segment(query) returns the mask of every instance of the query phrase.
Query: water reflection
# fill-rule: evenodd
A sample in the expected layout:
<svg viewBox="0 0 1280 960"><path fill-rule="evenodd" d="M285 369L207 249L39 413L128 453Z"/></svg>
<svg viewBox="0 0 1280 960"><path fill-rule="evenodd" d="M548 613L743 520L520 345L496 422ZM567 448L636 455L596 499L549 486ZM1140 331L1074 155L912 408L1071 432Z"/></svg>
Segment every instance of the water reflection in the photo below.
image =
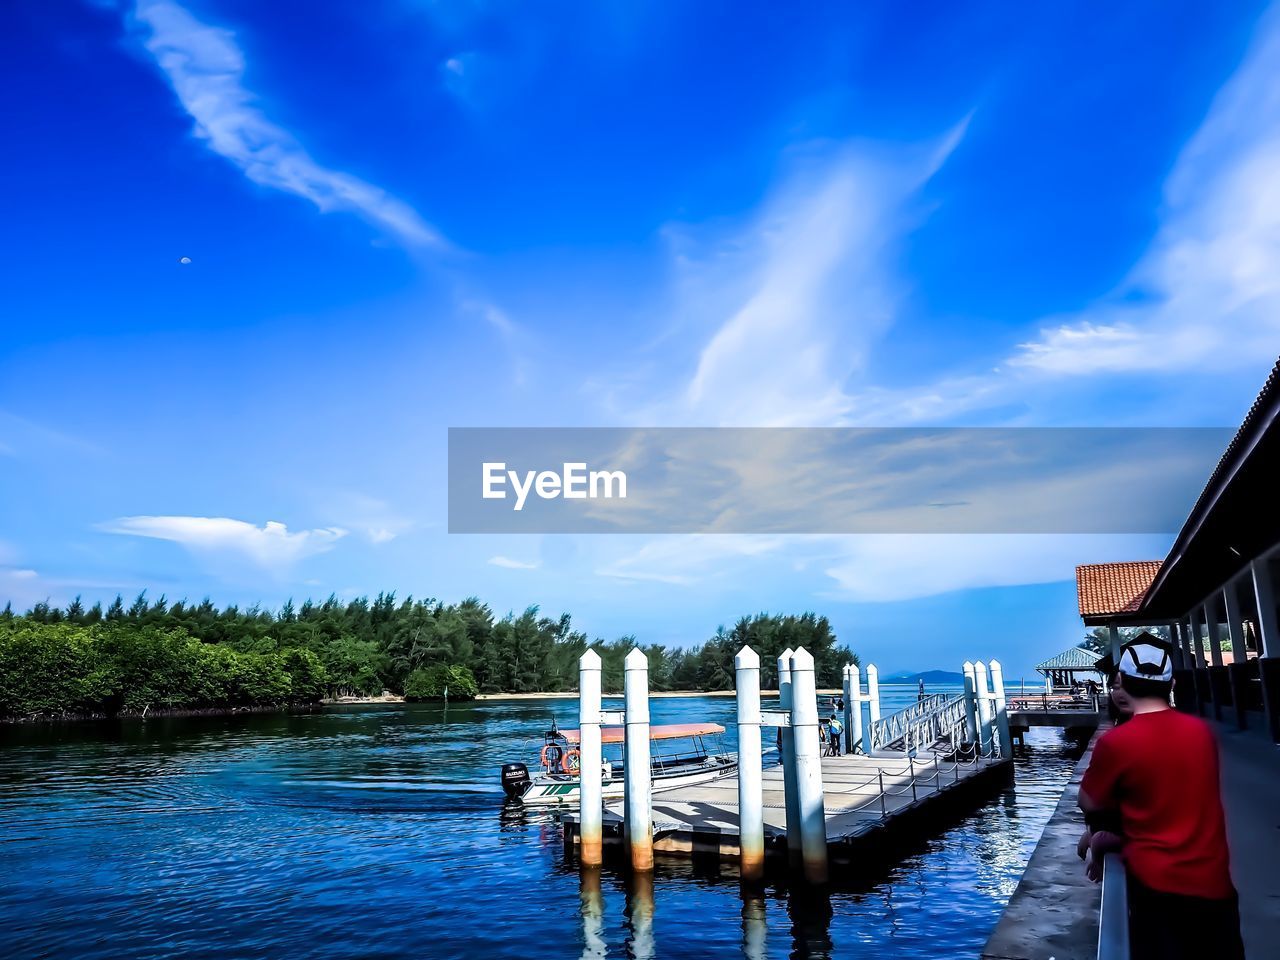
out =
<svg viewBox="0 0 1280 960"><path fill-rule="evenodd" d="M580 873L580 895L583 941L582 960L603 960L607 953L607 946L604 934L604 906L601 879L601 871L599 867L583 867Z"/></svg>
<svg viewBox="0 0 1280 960"><path fill-rule="evenodd" d="M793 947L790 956L793 960L830 960L834 946L830 934L830 929L833 912L830 897L824 892L810 888L794 888L788 900L788 911L792 924L791 928Z"/></svg>
<svg viewBox="0 0 1280 960"><path fill-rule="evenodd" d="M633 873L628 877L627 897L625 915L629 936L626 944L627 956L633 960L650 960L656 955L653 931L654 901L654 878L652 873Z"/></svg>
<svg viewBox="0 0 1280 960"><path fill-rule="evenodd" d="M763 960L767 955L767 935L766 902L764 896L757 891L744 889L742 909L742 949L745 960Z"/></svg>

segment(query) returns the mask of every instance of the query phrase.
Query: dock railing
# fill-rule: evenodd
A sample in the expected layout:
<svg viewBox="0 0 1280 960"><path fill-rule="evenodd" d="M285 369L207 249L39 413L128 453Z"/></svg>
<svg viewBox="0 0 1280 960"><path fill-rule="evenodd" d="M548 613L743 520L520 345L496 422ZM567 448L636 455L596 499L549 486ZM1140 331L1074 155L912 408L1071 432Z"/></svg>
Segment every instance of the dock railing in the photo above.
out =
<svg viewBox="0 0 1280 960"><path fill-rule="evenodd" d="M930 694L901 710L871 724L871 745L873 750L887 750L900 743L901 749L909 752L913 747L928 745L941 738L953 736L965 724L965 695Z"/></svg>
<svg viewBox="0 0 1280 960"><path fill-rule="evenodd" d="M1130 954L1126 871L1119 853L1109 853L1104 855L1101 904L1099 915L1099 926L1097 952L1097 960L1129 960Z"/></svg>
<svg viewBox="0 0 1280 960"><path fill-rule="evenodd" d="M922 787L936 793L962 779L962 770L979 766L982 762L997 759L999 754L981 755L976 748L965 751L956 750L947 757L937 752L932 753L931 760L908 756L902 768L892 769L881 768L861 780L838 785L827 783L825 805L829 813L853 813L878 805L882 820L889 816L889 800L910 795L913 802L919 800ZM869 792L847 805L834 805L830 798L842 795L857 797L869 786L874 786L874 792Z"/></svg>

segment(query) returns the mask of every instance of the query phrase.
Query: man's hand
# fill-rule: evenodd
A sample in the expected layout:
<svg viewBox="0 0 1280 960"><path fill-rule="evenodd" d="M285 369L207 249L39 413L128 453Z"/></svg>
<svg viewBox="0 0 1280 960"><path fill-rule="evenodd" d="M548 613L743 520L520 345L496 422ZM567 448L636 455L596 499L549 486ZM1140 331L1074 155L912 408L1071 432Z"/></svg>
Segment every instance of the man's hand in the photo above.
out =
<svg viewBox="0 0 1280 960"><path fill-rule="evenodd" d="M1080 859L1084 860L1089 849L1092 834L1090 830L1086 827L1078 842L1077 849L1077 854Z"/></svg>
<svg viewBox="0 0 1280 960"><path fill-rule="evenodd" d="M1108 853L1121 851L1124 843L1124 838L1117 834L1103 830L1092 832L1088 845L1088 856L1086 860L1086 877L1096 883L1102 881L1104 856Z"/></svg>

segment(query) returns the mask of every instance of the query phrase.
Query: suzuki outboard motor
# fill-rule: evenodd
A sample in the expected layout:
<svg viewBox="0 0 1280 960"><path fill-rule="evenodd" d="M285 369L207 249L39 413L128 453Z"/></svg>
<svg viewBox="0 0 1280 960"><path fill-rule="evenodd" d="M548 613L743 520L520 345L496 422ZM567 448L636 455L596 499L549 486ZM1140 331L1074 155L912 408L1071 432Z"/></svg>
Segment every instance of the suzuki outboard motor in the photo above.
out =
<svg viewBox="0 0 1280 960"><path fill-rule="evenodd" d="M523 763L505 763L501 769L501 778L503 790L508 798L515 799L521 797L525 790L531 782L527 766Z"/></svg>

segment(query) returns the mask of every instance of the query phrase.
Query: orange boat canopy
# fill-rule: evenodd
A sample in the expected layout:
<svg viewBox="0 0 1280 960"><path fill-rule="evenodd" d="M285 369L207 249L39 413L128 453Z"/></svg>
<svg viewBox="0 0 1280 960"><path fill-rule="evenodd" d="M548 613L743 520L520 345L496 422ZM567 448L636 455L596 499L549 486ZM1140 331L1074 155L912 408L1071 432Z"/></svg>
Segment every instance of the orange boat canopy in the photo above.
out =
<svg viewBox="0 0 1280 960"><path fill-rule="evenodd" d="M650 727L650 740L660 740L686 738L704 735L723 733L725 728L715 723L694 723L690 724L656 725ZM602 726L601 731L602 744L623 743L625 738L625 728L621 726ZM579 729L559 731L571 745L580 743Z"/></svg>

